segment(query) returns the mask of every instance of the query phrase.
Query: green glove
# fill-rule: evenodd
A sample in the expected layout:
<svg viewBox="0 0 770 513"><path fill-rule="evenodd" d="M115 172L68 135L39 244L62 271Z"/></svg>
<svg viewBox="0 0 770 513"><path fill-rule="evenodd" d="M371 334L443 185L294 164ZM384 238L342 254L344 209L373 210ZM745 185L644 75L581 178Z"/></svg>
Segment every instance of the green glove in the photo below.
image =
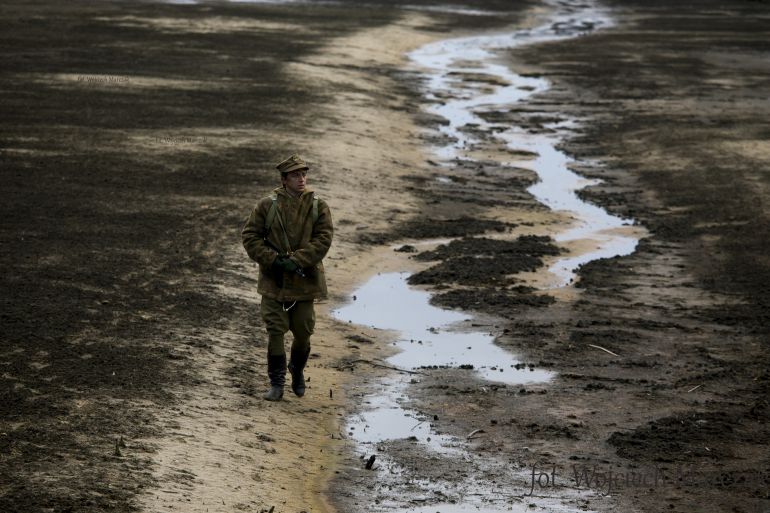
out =
<svg viewBox="0 0 770 513"><path fill-rule="evenodd" d="M278 255L274 260L271 265L271 269L275 272L282 272L283 268L282 261L288 257Z"/></svg>
<svg viewBox="0 0 770 513"><path fill-rule="evenodd" d="M299 265L290 258L286 257L280 260L279 265L287 272L291 273L295 272L299 269Z"/></svg>

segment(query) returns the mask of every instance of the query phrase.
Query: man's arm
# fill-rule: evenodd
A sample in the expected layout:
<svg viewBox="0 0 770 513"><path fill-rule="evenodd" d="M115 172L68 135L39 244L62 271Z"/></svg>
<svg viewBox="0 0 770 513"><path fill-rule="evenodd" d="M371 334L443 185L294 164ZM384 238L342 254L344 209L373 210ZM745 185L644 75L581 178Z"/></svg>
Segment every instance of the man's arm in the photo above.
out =
<svg viewBox="0 0 770 513"><path fill-rule="evenodd" d="M330 210L325 201L318 199L318 206L319 217L314 224L310 242L307 246L298 250L291 255L291 259L295 261L300 267L305 268L313 267L322 260L330 248L333 236L333 225Z"/></svg>
<svg viewBox="0 0 770 513"><path fill-rule="evenodd" d="M263 239L267 210L265 201L260 201L255 207L247 219L242 232L242 242L250 258L267 268L271 267L277 256L277 252L267 246Z"/></svg>

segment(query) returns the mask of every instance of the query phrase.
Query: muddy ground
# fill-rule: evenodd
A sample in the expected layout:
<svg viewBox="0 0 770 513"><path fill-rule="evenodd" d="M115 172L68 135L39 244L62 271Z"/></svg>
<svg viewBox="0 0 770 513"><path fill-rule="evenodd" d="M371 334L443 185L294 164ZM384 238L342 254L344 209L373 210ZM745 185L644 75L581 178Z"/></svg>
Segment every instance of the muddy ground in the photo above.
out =
<svg viewBox="0 0 770 513"><path fill-rule="evenodd" d="M0 511L264 511L365 511L370 500L387 493L337 434L345 412L355 409L356 385L374 373L369 367L339 365L343 358L383 354L355 329L321 319L307 398L269 406L260 400L264 359L253 271L239 247L239 226L256 198L273 185L272 164L289 152L305 149L317 171L313 182L334 207L338 234L328 268L334 301L344 300L359 280L392 263L372 260L376 246L410 237L479 237L522 226L534 233L543 210L525 191L533 175L509 169L507 186L500 189L494 169L453 169L451 183L428 188L424 177L439 173L424 146L433 121L420 113L417 75L403 71L399 52L429 40L519 22L526 3L504 16L424 15L381 6L180 5L41 1L3 4L0 147L3 193L0 262L3 268L0 403ZM516 50L510 64L549 79L555 86L535 102L499 115L539 130L543 121L567 113L583 121L582 133L563 148L578 158L598 161L578 170L606 181L585 194L612 211L633 217L651 231L632 256L589 264L580 274L579 292L561 297L486 278L480 287L451 261L472 255L462 243L425 257L443 260L408 264L453 287L437 296L442 304L477 311L501 343L530 363L559 372L555 382L537 387L484 387L467 372L432 370L415 385L414 408L437 416L436 430L461 436L483 427L470 449L498 466L555 465L568 476L575 462L615 472L661 472L654 486L630 486L578 505L600 511L767 511L768 501L768 232L770 37L768 3L698 1L686 5L612 0L617 26L572 41ZM532 266L552 250L541 240L536 253L511 261ZM415 472L435 475L431 460L414 457ZM488 214L499 205L519 210L518 219ZM515 497L528 492L503 481L497 487ZM510 12L507 2L484 2L485 8Z"/></svg>

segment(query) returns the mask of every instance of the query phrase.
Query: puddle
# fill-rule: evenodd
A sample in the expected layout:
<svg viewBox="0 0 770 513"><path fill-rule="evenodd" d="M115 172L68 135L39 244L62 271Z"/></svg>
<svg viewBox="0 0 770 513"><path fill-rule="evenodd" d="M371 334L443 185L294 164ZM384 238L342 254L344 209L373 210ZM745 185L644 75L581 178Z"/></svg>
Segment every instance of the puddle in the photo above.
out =
<svg viewBox="0 0 770 513"><path fill-rule="evenodd" d="M544 511L553 512L553 509L545 509L522 504L491 506L493 505L482 505L476 506L465 504L439 504L430 506L415 508L410 508L399 510L405 513L505 513L535 513Z"/></svg>
<svg viewBox="0 0 770 513"><path fill-rule="evenodd" d="M403 408L400 403L408 399L406 393L410 378L396 377L381 381L381 393L368 396L364 402L364 408L359 414L349 418L346 427L347 434L361 446L369 448L371 452L377 452L371 448L381 442L397 440L411 440L434 451L446 454L461 454L457 450L458 440L450 436L439 434L432 430L430 419L413 410Z"/></svg>
<svg viewBox="0 0 770 513"><path fill-rule="evenodd" d="M460 14L472 16L490 16L498 14L502 14L495 11L483 10L447 5L418 5L403 5L399 7L408 10L424 11L429 12L447 13Z"/></svg>
<svg viewBox="0 0 770 513"><path fill-rule="evenodd" d="M335 311L333 315L341 320L380 329L394 330L399 333L396 344L401 351L388 359L388 363L403 369L412 370L430 366L449 367L472 366L473 371L485 380L510 384L518 384L548 381L553 373L546 371L514 368L519 362L508 352L494 344L494 337L488 333L458 331L458 324L471 318L468 314L441 309L429 304L430 293L412 288L407 285L408 273L388 273L375 276L355 292L357 300Z"/></svg>

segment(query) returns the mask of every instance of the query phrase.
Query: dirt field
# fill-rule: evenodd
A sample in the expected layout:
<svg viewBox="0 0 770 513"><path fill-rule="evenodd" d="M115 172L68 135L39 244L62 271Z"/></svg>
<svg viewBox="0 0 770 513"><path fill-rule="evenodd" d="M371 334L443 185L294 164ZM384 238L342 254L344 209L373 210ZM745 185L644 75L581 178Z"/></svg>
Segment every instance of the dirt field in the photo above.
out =
<svg viewBox="0 0 770 513"><path fill-rule="evenodd" d="M529 486L499 478L511 469L555 468L568 477L576 464L605 473L656 475L648 486L607 480L573 506L596 511L768 512L768 332L770 304L768 197L770 153L770 7L762 1L672 3L608 0L616 26L575 39L516 49L507 57L512 68L550 80L551 90L504 115L535 132L563 114L581 120L581 132L563 147L580 162L579 173L605 181L584 196L645 226L649 233L632 256L594 262L582 268L577 289L546 294L477 273L461 259L505 254L506 264L527 274L548 262L555 250L545 237L509 247L470 245L462 239L513 227L515 234L546 237L564 219L540 206L525 190L535 178L525 171L437 169L427 146L437 120L421 112L420 76L406 65L404 53L432 40L526 23L542 9L526 2L474 1L472 8L495 11L491 16L423 9L447 4L410 1L407 9L357 2L317 5L226 4L185 5L123 2L22 2L0 5L2 43L0 156L3 191L1 242L0 511L269 511L281 512L368 511L397 498L402 508L455 502L476 483L524 507ZM350 362L389 355L388 335L333 321L328 313L371 275L383 270L411 270L423 286L441 285L434 302L467 310L525 363L557 372L555 381L531 387L489 386L467 373L443 369L426 371L413 385L410 406L432 418L435 431L460 437L484 428L467 446L476 463L467 469L460 461L442 466L404 441L390 447L409 460L413 476L453 483L444 496L426 496L412 479L367 471L340 428L368 385L387 370ZM310 184L332 205L336 241L326 261L332 299L320 306L306 398L264 403L265 341L258 312L255 271L239 244L240 225L256 199L275 185L274 163L297 150L313 164ZM460 237L459 243L413 259L389 245L435 237ZM452 178L436 186L438 174Z"/></svg>

